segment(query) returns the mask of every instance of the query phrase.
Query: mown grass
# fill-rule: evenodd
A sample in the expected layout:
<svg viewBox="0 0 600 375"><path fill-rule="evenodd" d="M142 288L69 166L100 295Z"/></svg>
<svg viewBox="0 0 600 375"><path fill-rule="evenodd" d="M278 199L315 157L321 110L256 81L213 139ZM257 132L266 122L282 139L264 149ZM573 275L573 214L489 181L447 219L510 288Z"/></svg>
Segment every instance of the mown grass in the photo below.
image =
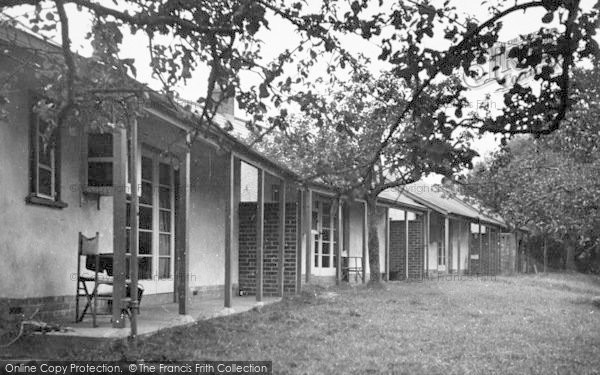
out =
<svg viewBox="0 0 600 375"><path fill-rule="evenodd" d="M380 373L433 374L531 373L535 374L600 373L600 310L591 303L592 296L600 295L600 283L597 278L582 276L549 275L538 276L498 277L494 280L461 281L433 280L420 283L392 282L379 289L355 288L315 290L264 308L237 315L200 322L190 327L172 329L141 340L136 350L129 348L73 348L61 354L73 359L218 360L272 360L276 374L373 374Z"/></svg>

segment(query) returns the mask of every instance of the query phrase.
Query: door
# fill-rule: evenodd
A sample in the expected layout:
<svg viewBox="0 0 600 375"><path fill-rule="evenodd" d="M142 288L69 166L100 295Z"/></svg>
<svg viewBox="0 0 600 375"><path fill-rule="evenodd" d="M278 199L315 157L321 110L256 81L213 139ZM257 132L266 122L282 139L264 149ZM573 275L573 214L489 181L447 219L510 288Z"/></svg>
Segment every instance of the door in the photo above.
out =
<svg viewBox="0 0 600 375"><path fill-rule="evenodd" d="M174 171L170 163L160 157L158 153L147 150L142 150L140 175L141 191L139 199L139 238L138 261L138 277L144 289L144 294L166 293L173 292L174 287L173 283L174 265L174 208L175 204L174 189ZM127 231L129 239L129 226Z"/></svg>
<svg viewBox="0 0 600 375"><path fill-rule="evenodd" d="M337 259L335 254L337 233L336 218L331 200L327 199L315 199L313 205L313 252L312 263L313 274L320 276L335 276L336 272L335 268Z"/></svg>

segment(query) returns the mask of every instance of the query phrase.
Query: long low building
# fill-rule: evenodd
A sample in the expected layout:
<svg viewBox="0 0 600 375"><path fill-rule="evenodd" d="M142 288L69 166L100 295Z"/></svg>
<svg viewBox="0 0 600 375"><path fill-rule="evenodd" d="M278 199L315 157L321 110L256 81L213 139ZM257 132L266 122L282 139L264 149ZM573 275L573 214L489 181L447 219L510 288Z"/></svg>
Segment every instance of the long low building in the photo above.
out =
<svg viewBox="0 0 600 375"><path fill-rule="evenodd" d="M79 255L83 237L95 239L100 254L108 261L104 270L112 280L112 325L124 327L120 314L127 281L136 269L145 304L178 303L180 314L187 314L190 305L219 295L225 308L234 307L233 296L251 296L260 302L264 296L279 296L299 292L305 283L366 282L369 278L366 202L341 196L318 184L301 184L299 176L285 166L260 154L215 124L194 138L194 115L153 92L138 117L118 119L123 126L101 131L84 122L56 129L45 144L47 124L32 110L41 86L34 62L17 73L17 83L10 92L6 118L0 118L0 254L0 317L10 319L13 314L29 315L37 309L39 318L75 317L79 272L90 265L87 258ZM503 223L481 214L467 205L429 193L423 194L406 189L402 192L386 191L379 198L380 271L386 279L410 279L436 272L493 272L495 247ZM4 25L0 27L0 44L6 53L0 56L0 69L7 69L18 61L36 61L35 50L60 55L60 48L33 34ZM226 106L219 118L236 121L232 106Z"/></svg>

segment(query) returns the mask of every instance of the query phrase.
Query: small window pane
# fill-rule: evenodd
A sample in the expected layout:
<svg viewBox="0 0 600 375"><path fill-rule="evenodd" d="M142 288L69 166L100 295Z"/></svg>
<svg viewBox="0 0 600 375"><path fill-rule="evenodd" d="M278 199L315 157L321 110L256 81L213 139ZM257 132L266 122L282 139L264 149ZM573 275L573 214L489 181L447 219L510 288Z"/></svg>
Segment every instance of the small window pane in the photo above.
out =
<svg viewBox="0 0 600 375"><path fill-rule="evenodd" d="M126 253L130 253L131 235L131 231L130 229L126 229Z"/></svg>
<svg viewBox="0 0 600 375"><path fill-rule="evenodd" d="M132 203L128 202L126 204L126 227L131 227L131 204Z"/></svg>
<svg viewBox="0 0 600 375"><path fill-rule="evenodd" d="M51 140L46 142L42 137L39 137L38 147L39 147L38 154L39 152L38 162L43 165L50 167L52 162L52 153L53 147L51 143L50 144Z"/></svg>
<svg viewBox="0 0 600 375"><path fill-rule="evenodd" d="M108 162L88 162L88 186L113 186L113 167L112 163Z"/></svg>
<svg viewBox="0 0 600 375"><path fill-rule="evenodd" d="M161 279L165 279L170 277L170 258L160 258L159 261L159 278Z"/></svg>
<svg viewBox="0 0 600 375"><path fill-rule="evenodd" d="M316 230L318 227L318 213L317 211L313 211L312 214L312 228L310 229Z"/></svg>
<svg viewBox="0 0 600 375"><path fill-rule="evenodd" d="M108 133L101 134L88 134L88 157L113 157L113 141L112 134Z"/></svg>
<svg viewBox="0 0 600 375"><path fill-rule="evenodd" d="M142 186L141 196L140 196L139 200L141 204L145 204L152 205L152 184L147 182L142 182L141 186Z"/></svg>
<svg viewBox="0 0 600 375"><path fill-rule="evenodd" d="M331 236L330 229L328 228L324 228L322 232L322 237L323 241L329 241Z"/></svg>
<svg viewBox="0 0 600 375"><path fill-rule="evenodd" d="M159 226L159 230L162 232L170 232L171 228L171 212L169 211L165 211L161 210L159 216L160 221Z"/></svg>
<svg viewBox="0 0 600 375"><path fill-rule="evenodd" d="M148 207L140 207L139 210L139 227L140 229L144 229L151 230L152 228L152 208Z"/></svg>
<svg viewBox="0 0 600 375"><path fill-rule="evenodd" d="M131 279L131 264L130 266L131 260L129 256L127 256L125 262L126 275L127 279Z"/></svg>
<svg viewBox="0 0 600 375"><path fill-rule="evenodd" d="M139 254L146 255L152 254L152 233L150 232L146 232L140 231L139 234Z"/></svg>
<svg viewBox="0 0 600 375"><path fill-rule="evenodd" d="M160 208L172 209L171 208L171 190L168 188L161 187L159 190L159 194Z"/></svg>
<svg viewBox="0 0 600 375"><path fill-rule="evenodd" d="M323 256L322 259L322 266L323 268L327 268L330 267L330 257L328 256Z"/></svg>
<svg viewBox="0 0 600 375"><path fill-rule="evenodd" d="M141 175L144 180L152 181L153 171L153 166L152 159L147 157L142 157Z"/></svg>
<svg viewBox="0 0 600 375"><path fill-rule="evenodd" d="M159 255L170 255L171 253L171 236L168 234L160 234L159 241Z"/></svg>
<svg viewBox="0 0 600 375"><path fill-rule="evenodd" d="M319 267L319 256L317 255L315 255L315 261L314 259L315 263L315 267Z"/></svg>
<svg viewBox="0 0 600 375"><path fill-rule="evenodd" d="M322 245L322 254L329 254L330 252L330 244L327 242L323 242Z"/></svg>
<svg viewBox="0 0 600 375"><path fill-rule="evenodd" d="M159 165L159 183L162 185L171 185L171 167L169 164L161 163Z"/></svg>
<svg viewBox="0 0 600 375"><path fill-rule="evenodd" d="M144 280L151 279L152 277L152 258L150 257L142 257L138 259L138 262L139 266L138 271L139 279Z"/></svg>
<svg viewBox="0 0 600 375"><path fill-rule="evenodd" d="M43 194L48 196L52 196L52 175L50 171L42 168L38 168L38 193Z"/></svg>

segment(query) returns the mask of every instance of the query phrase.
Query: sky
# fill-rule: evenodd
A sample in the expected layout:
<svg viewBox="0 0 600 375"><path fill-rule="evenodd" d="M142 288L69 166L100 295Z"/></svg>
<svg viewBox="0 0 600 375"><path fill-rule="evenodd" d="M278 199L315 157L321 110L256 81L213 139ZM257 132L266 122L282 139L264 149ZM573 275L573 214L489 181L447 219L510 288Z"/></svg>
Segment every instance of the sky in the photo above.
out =
<svg viewBox="0 0 600 375"><path fill-rule="evenodd" d="M295 45L298 37L295 31L286 21L273 15L269 19L270 30L262 30L258 36L264 41L263 52L264 61L267 61L276 56L285 49ZM160 89L160 85L156 79L152 78L149 63L150 59L147 48L148 42L146 37L140 33L137 35L125 35L122 51L122 57L136 58L137 79L155 89ZM500 34L500 41L508 41L538 30L541 25L540 20L544 12L538 8L514 14L504 20L504 26ZM89 18L79 12L72 6L68 6L67 10L70 15L70 25L73 50L84 55L90 55L90 49L85 37L90 25ZM369 68L374 72L389 69L389 65L377 60L379 48L375 42L364 40L357 36L346 36L341 39L343 47L353 53L362 53L372 58L373 62ZM208 71L204 69L197 70L187 83L178 85L175 89L184 99L196 100L205 94ZM502 88L493 83L479 88L470 90L467 96L475 106L484 101L487 94L491 95L490 107L498 109L502 107ZM459 12L473 16L481 21L488 18L487 6L481 4L481 0L457 0L453 2ZM483 157L496 149L499 143L494 136L488 134L474 141L474 148ZM242 75L241 79L248 87L258 81L252 72ZM445 47L448 43L439 37L429 42L432 47L438 49ZM25 7L12 10L10 14L14 16L27 12L30 8ZM324 65L315 67L315 76L325 74ZM585 8L593 6L593 0L583 0L581 5ZM440 176L431 176L427 180L431 182L439 182ZM549 27L559 27L556 19ZM309 1L310 6L315 6L319 3ZM506 1L507 5L513 5L514 1ZM432 0L441 4L442 0ZM105 0L110 7L111 1Z"/></svg>

